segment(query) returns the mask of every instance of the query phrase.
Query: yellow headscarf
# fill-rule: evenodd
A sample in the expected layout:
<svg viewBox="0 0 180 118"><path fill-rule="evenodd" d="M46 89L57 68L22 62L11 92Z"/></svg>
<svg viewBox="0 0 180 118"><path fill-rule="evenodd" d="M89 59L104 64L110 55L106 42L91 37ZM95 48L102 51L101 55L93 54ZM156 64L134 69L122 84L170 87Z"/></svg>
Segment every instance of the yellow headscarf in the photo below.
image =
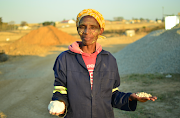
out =
<svg viewBox="0 0 180 118"><path fill-rule="evenodd" d="M105 26L105 22L104 18L101 13L100 13L97 11L93 9L85 9L82 11L77 15L76 26L77 28L79 25L79 23L82 17L83 18L85 16L89 16L87 15L94 17L96 19L100 26L100 28L104 28ZM100 35L99 34L98 39L104 39L105 37Z"/></svg>

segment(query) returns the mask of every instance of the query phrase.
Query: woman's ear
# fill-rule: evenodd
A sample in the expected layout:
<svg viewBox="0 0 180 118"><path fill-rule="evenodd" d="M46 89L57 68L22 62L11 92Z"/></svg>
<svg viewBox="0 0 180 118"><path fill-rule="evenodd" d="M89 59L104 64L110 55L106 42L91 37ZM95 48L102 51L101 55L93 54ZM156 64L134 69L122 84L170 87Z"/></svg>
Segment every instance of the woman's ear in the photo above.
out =
<svg viewBox="0 0 180 118"><path fill-rule="evenodd" d="M100 34L98 35L102 35L104 31L104 28L101 28L100 30Z"/></svg>

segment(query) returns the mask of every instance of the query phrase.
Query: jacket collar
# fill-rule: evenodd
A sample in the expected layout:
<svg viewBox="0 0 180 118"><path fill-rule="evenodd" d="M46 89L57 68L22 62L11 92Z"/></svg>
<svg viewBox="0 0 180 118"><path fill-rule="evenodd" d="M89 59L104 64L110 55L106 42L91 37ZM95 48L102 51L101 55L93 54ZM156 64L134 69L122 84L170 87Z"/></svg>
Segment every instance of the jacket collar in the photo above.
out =
<svg viewBox="0 0 180 118"><path fill-rule="evenodd" d="M107 55L105 54L109 55L109 52L108 52L104 50L102 50L98 55L103 54ZM67 50L68 53L76 55L77 54L79 54L74 52L73 52L69 50Z"/></svg>
<svg viewBox="0 0 180 118"><path fill-rule="evenodd" d="M67 52L73 55L76 55L77 60L80 65L87 70L88 70L81 55L82 54L75 53L69 50L67 50ZM97 55L96 62L94 70L96 69L96 65L97 67L100 63L102 59L102 56L100 55L109 55L109 52L108 52L104 50L103 50Z"/></svg>

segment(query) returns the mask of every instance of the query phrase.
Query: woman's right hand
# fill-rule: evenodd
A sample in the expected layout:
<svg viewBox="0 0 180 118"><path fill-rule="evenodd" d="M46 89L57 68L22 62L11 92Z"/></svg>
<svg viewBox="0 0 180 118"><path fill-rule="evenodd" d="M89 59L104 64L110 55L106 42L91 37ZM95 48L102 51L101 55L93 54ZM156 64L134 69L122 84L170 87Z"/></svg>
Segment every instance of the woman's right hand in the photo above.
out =
<svg viewBox="0 0 180 118"><path fill-rule="evenodd" d="M64 114L65 108L65 103L60 101L56 101L58 100L54 101L50 101L49 105L48 106L49 113L53 115L59 116L60 114Z"/></svg>

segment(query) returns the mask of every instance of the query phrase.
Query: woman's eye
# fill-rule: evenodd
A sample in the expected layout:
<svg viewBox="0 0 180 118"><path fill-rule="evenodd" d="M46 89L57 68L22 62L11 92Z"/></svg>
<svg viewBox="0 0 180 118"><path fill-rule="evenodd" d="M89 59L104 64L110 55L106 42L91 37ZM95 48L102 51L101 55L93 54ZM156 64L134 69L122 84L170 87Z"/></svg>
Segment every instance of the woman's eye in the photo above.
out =
<svg viewBox="0 0 180 118"><path fill-rule="evenodd" d="M97 30L98 28L99 27L92 26L91 29L93 30Z"/></svg>
<svg viewBox="0 0 180 118"><path fill-rule="evenodd" d="M80 29L85 29L85 27L83 26L79 26Z"/></svg>

